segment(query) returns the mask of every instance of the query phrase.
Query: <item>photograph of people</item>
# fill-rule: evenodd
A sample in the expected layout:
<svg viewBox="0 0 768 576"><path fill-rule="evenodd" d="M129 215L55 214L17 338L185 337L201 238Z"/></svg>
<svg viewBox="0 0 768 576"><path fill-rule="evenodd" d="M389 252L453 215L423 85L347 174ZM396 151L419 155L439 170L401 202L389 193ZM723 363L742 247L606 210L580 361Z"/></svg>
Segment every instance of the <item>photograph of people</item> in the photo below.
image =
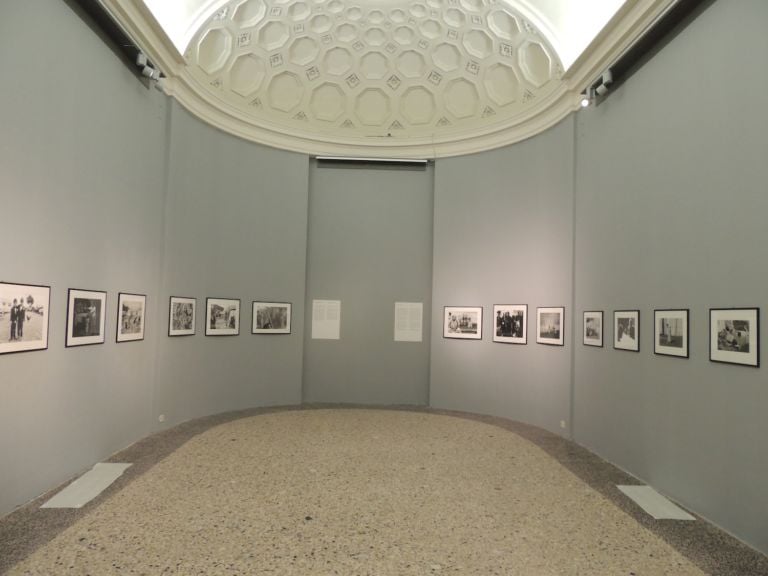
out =
<svg viewBox="0 0 768 576"><path fill-rule="evenodd" d="M0 354L23 351L36 350L47 348L47 333L48 329L47 312L50 288L41 286L16 284L0 282Z"/></svg>
<svg viewBox="0 0 768 576"><path fill-rule="evenodd" d="M33 295L28 294L6 299L0 297L0 344L16 342L27 342L41 340L44 328L43 321L43 307L36 304L36 300Z"/></svg>

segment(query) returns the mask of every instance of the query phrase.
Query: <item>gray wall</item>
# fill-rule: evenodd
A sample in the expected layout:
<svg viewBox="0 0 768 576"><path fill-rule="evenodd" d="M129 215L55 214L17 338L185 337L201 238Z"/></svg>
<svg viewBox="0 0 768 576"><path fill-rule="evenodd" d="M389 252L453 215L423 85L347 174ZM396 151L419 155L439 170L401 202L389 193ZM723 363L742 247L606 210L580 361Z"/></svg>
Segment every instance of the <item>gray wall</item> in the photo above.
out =
<svg viewBox="0 0 768 576"><path fill-rule="evenodd" d="M568 119L550 130L520 144L477 155L440 160L436 163L434 226L434 268L430 403L433 407L466 410L523 420L563 434L560 422L570 423L572 254L573 238L573 118ZM493 304L528 304L528 345L492 343ZM484 321L482 341L442 339L443 306L484 306ZM565 347L535 344L536 307L565 306Z"/></svg>
<svg viewBox="0 0 768 576"><path fill-rule="evenodd" d="M62 1L5 2L0 21L0 71L9 79L0 90L0 205L7 209L0 233L0 280L52 285L49 350L0 357L0 515L160 427L161 413L169 425L204 414L259 405L341 401L375 404L422 404L506 416L567 434L766 553L768 454L760 442L768 436L768 392L763 371L708 362L708 309L712 306L762 306L765 300L768 120L765 111L768 4L759 0L719 0L606 101L521 144L473 156L439 160L433 171L409 172L310 168L308 158L243 142L206 126L139 81ZM63 348L67 288L108 290L106 344L67 350ZM605 349L581 345L582 311L626 309L641 309L641 353L612 351L609 330ZM683 360L652 355L652 310L665 306L691 309L691 359ZM147 339L137 343L114 343L117 291L148 293ZM271 337L250 335L251 301L278 299L293 302L293 334ZM241 298L241 336L213 338L202 335L205 296ZM529 304L528 345L518 346L492 343L492 304ZM444 305L482 305L486 321L482 341L454 341L441 338ZM315 298L342 300L341 341L310 340L308 304ZM424 301L424 341L419 344L392 342L394 301ZM198 297L197 336L167 339L168 299L171 294ZM536 306L566 306L565 347L535 344ZM22 218L8 217L7 206L22 205Z"/></svg>
<svg viewBox="0 0 768 576"><path fill-rule="evenodd" d="M167 334L169 296L197 297L197 335L160 339L157 378L153 412L156 419L165 414L167 426L201 415L261 405L299 404L301 397L304 297L306 260L308 157L244 142L198 121L176 103L171 106L170 171L166 208L165 261L161 301L163 307L158 323ZM204 336L205 297L236 298L241 300L240 336ZM251 335L252 304L253 300L292 302L292 333L287 335Z"/></svg>
<svg viewBox="0 0 768 576"><path fill-rule="evenodd" d="M310 172L310 187L307 278L307 332L305 336L304 377L304 401L309 402L340 402L382 404L426 404L428 400L431 287L433 172L431 167L424 171L319 167L313 163ZM424 337L421 343L393 342L394 305L397 301L424 302ZM341 300L341 340L311 340L311 304L313 299Z"/></svg>
<svg viewBox="0 0 768 576"><path fill-rule="evenodd" d="M607 331L607 348L597 349L575 345L575 439L763 551L768 553L768 452L764 442L768 435L766 370L711 363L708 359L708 316L710 307L758 306L765 314L768 249L768 194L768 120L765 95L768 90L767 40L768 4L761 0L722 0L713 4L687 29L599 107L578 113L576 200L576 311L604 309L609 323L614 309L637 308L641 309L641 353L611 350L612 330ZM653 308L690 308L690 360L653 355Z"/></svg>
<svg viewBox="0 0 768 576"><path fill-rule="evenodd" d="M62 1L51 0L3 3L0 25L0 70L4 79L0 91L0 204L4 220L0 230L0 280L51 285L49 351L0 356L0 515L150 432L154 359L162 331L154 322L147 326L145 341L117 344L115 338L118 290L147 294L150 316L157 311L162 244L166 97L145 87ZM72 287L108 291L105 345L64 349L67 289Z"/></svg>

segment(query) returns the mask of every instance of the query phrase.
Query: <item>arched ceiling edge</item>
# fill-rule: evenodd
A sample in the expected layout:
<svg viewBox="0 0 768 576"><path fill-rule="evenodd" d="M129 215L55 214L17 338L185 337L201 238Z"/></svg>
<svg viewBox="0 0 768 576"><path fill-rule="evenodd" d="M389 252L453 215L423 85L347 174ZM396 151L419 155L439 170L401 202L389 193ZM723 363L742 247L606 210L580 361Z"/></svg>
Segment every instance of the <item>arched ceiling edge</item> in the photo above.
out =
<svg viewBox="0 0 768 576"><path fill-rule="evenodd" d="M135 0L102 0L105 6L167 76L162 83L162 89L197 117L233 135L265 145L313 155L346 155L378 157L436 158L480 152L524 140L552 126L578 108L581 91L630 45L661 14L672 4L672 0L641 0L626 3L587 49L565 73L560 68L525 105L503 116L497 113L502 96L488 93L482 95L492 103L489 121L482 122L481 102L474 102L481 92L472 88L470 81L446 74L456 94L440 95L446 101L443 119L455 122L442 131L426 126L407 126L408 114L423 116L409 119L422 120L430 114L397 100L384 89L385 76L375 79L370 86L360 86L355 94L364 99L370 95L371 103L357 101L331 123L331 113L319 103L347 98L338 87L345 78L332 78L325 95L307 95L285 114L279 108L261 116L238 104L232 95L219 92L226 80L218 80L201 67L198 57L182 56L143 3ZM300 72L310 67L292 67L273 76L278 84L275 93L291 95L291 83L297 84ZM407 88L413 100L429 100L420 86L427 83L426 71ZM452 113L462 114L461 106L468 101L476 105L474 117L463 124ZM520 74L520 70L494 56L496 72ZM346 135L341 127L345 124L360 124L361 131ZM427 20L446 16L435 11L416 21L414 29ZM391 115L382 122L373 116L378 106ZM247 3L239 0L235 2L221 2L218 6L237 7ZM423 58L440 72L433 53ZM225 68L231 70L237 57L230 54ZM484 88L496 89L485 75ZM318 34L307 37L321 47ZM471 50L479 47L470 45L469 59L465 50L464 59L472 60ZM202 38L199 33L193 40L199 48ZM317 126L308 131L303 124L312 122ZM429 120L438 124L440 118L434 113ZM400 125L409 133L393 133ZM286 108L279 99L269 103ZM354 48L342 47L354 57ZM456 27L444 26L446 34ZM311 114L318 114L321 118L306 118ZM540 44L551 49L545 39ZM393 67L388 70L396 75L398 70ZM299 35L294 42L306 36Z"/></svg>

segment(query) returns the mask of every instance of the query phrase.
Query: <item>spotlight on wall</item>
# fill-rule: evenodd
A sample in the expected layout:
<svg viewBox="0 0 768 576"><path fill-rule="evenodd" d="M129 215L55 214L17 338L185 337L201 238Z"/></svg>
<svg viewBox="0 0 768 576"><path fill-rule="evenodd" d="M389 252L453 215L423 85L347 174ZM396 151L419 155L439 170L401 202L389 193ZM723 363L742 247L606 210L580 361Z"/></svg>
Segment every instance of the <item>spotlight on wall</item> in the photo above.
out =
<svg viewBox="0 0 768 576"><path fill-rule="evenodd" d="M590 106L590 105L594 99L594 90L590 85L581 95L582 97L580 101L581 108L586 108Z"/></svg>
<svg viewBox="0 0 768 576"><path fill-rule="evenodd" d="M586 88L581 95L580 104L583 109L593 104L597 104L609 91L609 86L613 81L613 75L611 69L606 69L599 78Z"/></svg>
<svg viewBox="0 0 768 576"><path fill-rule="evenodd" d="M143 52L139 52L136 57L136 64L141 70L141 74L151 80L156 82L160 80L162 76L160 71L151 63Z"/></svg>
<svg viewBox="0 0 768 576"><path fill-rule="evenodd" d="M613 77L611 69L607 69L602 75L595 89L596 94L600 96L604 96L609 90L609 86L613 81Z"/></svg>
<svg viewBox="0 0 768 576"><path fill-rule="evenodd" d="M149 66L145 66L141 71L142 75L154 81L158 81L160 78L160 71Z"/></svg>

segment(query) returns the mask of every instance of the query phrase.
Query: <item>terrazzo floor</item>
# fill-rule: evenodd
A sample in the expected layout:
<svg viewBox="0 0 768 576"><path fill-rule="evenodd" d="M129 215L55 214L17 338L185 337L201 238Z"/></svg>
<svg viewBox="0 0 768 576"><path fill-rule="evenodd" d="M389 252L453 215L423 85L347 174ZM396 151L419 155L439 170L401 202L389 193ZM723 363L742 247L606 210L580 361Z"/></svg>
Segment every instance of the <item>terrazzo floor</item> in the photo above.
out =
<svg viewBox="0 0 768 576"><path fill-rule="evenodd" d="M768 575L768 559L704 522L653 521L614 487L638 482L578 446L542 430L501 419L435 411L316 407L311 409L259 410L201 419L145 439L110 459L135 464L107 491L82 510L39 510L43 497L0 520L0 572L16 575L198 574L371 575L647 575Z"/></svg>

